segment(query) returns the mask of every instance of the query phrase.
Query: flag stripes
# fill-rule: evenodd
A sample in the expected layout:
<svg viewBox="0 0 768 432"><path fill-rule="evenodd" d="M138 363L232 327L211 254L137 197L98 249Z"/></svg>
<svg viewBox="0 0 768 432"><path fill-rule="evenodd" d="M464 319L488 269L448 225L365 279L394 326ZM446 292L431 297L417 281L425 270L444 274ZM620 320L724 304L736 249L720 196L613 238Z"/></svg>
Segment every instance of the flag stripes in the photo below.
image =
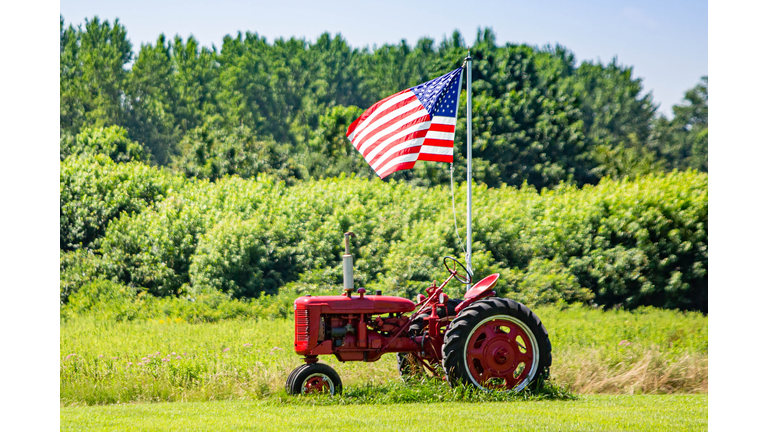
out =
<svg viewBox="0 0 768 432"><path fill-rule="evenodd" d="M461 68L450 73L418 86L397 93L374 104L348 127L347 136L357 150L362 154L366 161L380 177L384 178L397 171L412 168L417 160L444 162L453 162L453 141L455 133L456 116Z"/></svg>

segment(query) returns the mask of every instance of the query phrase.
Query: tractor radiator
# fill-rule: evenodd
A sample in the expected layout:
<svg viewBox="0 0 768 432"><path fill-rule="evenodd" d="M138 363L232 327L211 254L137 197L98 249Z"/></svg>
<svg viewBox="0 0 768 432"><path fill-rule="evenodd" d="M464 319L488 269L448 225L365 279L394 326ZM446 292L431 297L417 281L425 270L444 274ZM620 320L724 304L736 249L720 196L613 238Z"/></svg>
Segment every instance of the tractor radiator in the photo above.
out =
<svg viewBox="0 0 768 432"><path fill-rule="evenodd" d="M302 351L308 349L309 343L309 311L306 309L297 307L295 310L295 351Z"/></svg>

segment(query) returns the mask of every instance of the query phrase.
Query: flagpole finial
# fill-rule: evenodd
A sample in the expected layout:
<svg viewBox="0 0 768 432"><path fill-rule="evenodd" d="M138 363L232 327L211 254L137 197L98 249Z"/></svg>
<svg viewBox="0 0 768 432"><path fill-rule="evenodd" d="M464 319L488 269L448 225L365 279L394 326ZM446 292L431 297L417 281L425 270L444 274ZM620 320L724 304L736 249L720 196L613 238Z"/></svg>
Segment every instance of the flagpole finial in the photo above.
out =
<svg viewBox="0 0 768 432"><path fill-rule="evenodd" d="M471 62L473 59L469 50L467 51L467 55L464 59L464 63L463 61L462 67L466 67L467 63L467 62Z"/></svg>

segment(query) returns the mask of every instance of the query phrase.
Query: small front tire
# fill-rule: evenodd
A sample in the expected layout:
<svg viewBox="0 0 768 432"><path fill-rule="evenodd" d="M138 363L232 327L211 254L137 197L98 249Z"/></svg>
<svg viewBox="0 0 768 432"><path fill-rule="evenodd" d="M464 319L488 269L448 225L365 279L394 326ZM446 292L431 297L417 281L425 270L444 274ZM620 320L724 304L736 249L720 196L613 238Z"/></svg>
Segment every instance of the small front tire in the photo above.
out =
<svg viewBox="0 0 768 432"><path fill-rule="evenodd" d="M317 363L301 365L290 374L286 383L286 390L289 395L301 395L325 393L332 395L342 394L342 384L341 379L337 372L327 364Z"/></svg>

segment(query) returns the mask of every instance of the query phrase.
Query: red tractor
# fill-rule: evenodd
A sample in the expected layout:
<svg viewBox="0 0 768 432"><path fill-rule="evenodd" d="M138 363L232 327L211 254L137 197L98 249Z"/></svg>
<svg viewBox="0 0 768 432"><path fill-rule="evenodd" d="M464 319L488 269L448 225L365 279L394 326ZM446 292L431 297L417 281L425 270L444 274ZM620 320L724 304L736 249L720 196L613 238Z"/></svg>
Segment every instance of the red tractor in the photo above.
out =
<svg viewBox="0 0 768 432"><path fill-rule="evenodd" d="M510 299L496 297L493 290L500 274L489 275L470 287L461 300L449 298L442 290L453 277L469 287L473 279L458 259L448 257L442 259L450 275L439 287L435 282L426 289L426 295L419 294L416 303L405 298L381 295L380 291L368 296L364 288L359 288L354 295L352 261L348 240L354 233L345 233L346 253L343 257L344 293L338 296L302 296L294 301L295 325L295 350L306 362L291 372L286 383L286 392L294 395L321 392L341 394L342 382L337 372L328 365L318 362L318 355L335 355L339 361L376 361L386 353L397 353L400 375L407 375L428 370L436 376L441 365L450 384L470 384L488 391L520 391L530 384L547 378L551 359L551 346L547 331L539 318L526 306Z"/></svg>

